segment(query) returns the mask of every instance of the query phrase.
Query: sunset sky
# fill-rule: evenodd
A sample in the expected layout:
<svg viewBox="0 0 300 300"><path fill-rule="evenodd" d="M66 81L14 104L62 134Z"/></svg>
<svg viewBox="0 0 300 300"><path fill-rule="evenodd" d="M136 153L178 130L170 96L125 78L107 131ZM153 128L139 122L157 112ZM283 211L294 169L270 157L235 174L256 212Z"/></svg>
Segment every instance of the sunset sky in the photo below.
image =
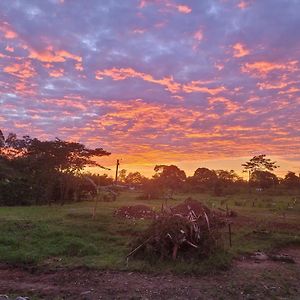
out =
<svg viewBox="0 0 300 300"><path fill-rule="evenodd" d="M241 163L255 155L263 153L279 162L281 175L290 170L300 173L300 0L181 0L0 0L0 127L5 133L14 132L21 136L26 134L43 139L58 138L81 142L91 147L101 147L113 153L110 158L101 160L107 167L113 164L117 158L121 159L121 168L151 175L156 164L176 164L190 174L199 167L242 170Z"/></svg>

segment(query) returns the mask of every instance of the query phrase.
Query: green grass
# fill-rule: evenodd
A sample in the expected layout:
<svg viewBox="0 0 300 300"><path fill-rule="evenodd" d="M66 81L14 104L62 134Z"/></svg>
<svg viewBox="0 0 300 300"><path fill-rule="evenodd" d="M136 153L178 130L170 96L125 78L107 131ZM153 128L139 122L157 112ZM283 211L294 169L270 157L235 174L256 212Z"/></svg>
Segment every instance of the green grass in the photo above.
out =
<svg viewBox="0 0 300 300"><path fill-rule="evenodd" d="M287 207L292 197L260 195L237 195L222 197L214 197L203 194L180 194L168 204L174 205L191 196L211 207L225 209L226 204L240 215L251 218L253 225L243 224L237 227L233 226L233 247L229 249L226 229L223 234L225 249L216 253L206 260L198 262L161 262L151 263L130 258L128 265L124 258L130 251L129 243L137 234L147 226L149 221L122 220L113 216L114 209L124 205L145 204L159 210L163 200L140 201L136 199L138 192L123 192L116 202L99 203L96 219L92 220L91 215L93 203L85 202L62 206L0 207L0 262L9 264L42 266L47 265L48 267L63 266L69 267L84 266L95 268L121 270L134 270L154 272L205 273L220 269L226 269L230 264L231 258L239 254L261 250L269 251L274 248L293 243L300 245L300 239L299 232L284 228L268 228L270 222L281 222L290 224L299 225L300 208L299 203L292 209ZM266 234L258 232L261 230L270 230Z"/></svg>

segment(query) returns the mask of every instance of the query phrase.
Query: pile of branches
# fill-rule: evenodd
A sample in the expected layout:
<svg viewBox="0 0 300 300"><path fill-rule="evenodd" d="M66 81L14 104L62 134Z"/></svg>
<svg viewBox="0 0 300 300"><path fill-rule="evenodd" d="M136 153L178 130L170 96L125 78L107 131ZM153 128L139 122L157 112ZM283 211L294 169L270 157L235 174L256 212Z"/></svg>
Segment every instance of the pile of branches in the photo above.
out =
<svg viewBox="0 0 300 300"><path fill-rule="evenodd" d="M171 258L175 261L178 257L187 258L200 258L207 257L215 251L218 245L218 241L220 237L220 229L227 224L222 216L213 212L196 200L188 199L178 209L174 208L164 209L161 213L138 239L134 243L134 248L127 257L128 258L133 255L137 255L143 258L158 257L161 259L166 259ZM192 201L198 208L196 213L188 203ZM188 210L185 209L187 206Z"/></svg>

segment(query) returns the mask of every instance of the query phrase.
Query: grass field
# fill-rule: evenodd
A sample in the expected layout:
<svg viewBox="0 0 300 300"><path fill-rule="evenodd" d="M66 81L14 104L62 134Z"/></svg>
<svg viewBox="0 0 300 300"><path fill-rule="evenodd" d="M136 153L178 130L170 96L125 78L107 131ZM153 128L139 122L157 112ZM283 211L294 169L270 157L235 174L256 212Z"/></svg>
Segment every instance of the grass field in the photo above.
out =
<svg viewBox="0 0 300 300"><path fill-rule="evenodd" d="M120 219L112 215L116 208L125 205L145 204L159 210L163 200L155 200L147 201L137 200L138 193L133 191L121 193L116 202L107 202L99 203L95 220L91 218L93 202L85 202L61 206L0 207L0 262L17 265L44 266L51 267L64 266L68 267L83 266L102 269L151 271L158 272L162 271L187 272L206 272L228 267L232 258L240 254L259 250L266 251L290 244L300 244L300 197L290 196L273 196L261 194L250 194L221 197L214 197L203 194L180 194L176 196L176 200L170 201L169 205L175 205L190 196L216 209L220 208L224 210L227 205L239 215L232 219L233 243L231 249L228 244L228 235L225 229L223 236L225 251L220 251L205 261L188 263L180 262L150 263L143 261L131 259L127 265L125 258L130 251L130 242L142 230L146 227L149 221L141 220L137 221Z"/></svg>

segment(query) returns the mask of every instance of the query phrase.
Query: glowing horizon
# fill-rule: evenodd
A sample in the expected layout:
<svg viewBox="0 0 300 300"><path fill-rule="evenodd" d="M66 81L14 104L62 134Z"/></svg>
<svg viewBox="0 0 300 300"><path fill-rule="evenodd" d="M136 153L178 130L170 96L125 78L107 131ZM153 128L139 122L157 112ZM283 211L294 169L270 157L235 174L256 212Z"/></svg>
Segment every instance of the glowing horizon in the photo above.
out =
<svg viewBox="0 0 300 300"><path fill-rule="evenodd" d="M199 167L207 167L215 169L233 169L241 174L241 164L256 154L264 154L277 161L281 167L276 173L282 177L288 170L300 173L300 43L298 31L300 27L300 1L215 0L194 1L164 0L106 1L102 3L94 0L89 1L53 0L38 1L32 0L24 2L3 0L0 4L0 61L1 69L0 94L0 127L5 133L14 132L19 136L28 135L42 139L52 139L56 137L66 140L78 141L90 147L102 147L113 154L110 158L103 158L103 166L113 166L117 158L122 159L121 168L151 176L155 164L176 164L189 175Z"/></svg>

